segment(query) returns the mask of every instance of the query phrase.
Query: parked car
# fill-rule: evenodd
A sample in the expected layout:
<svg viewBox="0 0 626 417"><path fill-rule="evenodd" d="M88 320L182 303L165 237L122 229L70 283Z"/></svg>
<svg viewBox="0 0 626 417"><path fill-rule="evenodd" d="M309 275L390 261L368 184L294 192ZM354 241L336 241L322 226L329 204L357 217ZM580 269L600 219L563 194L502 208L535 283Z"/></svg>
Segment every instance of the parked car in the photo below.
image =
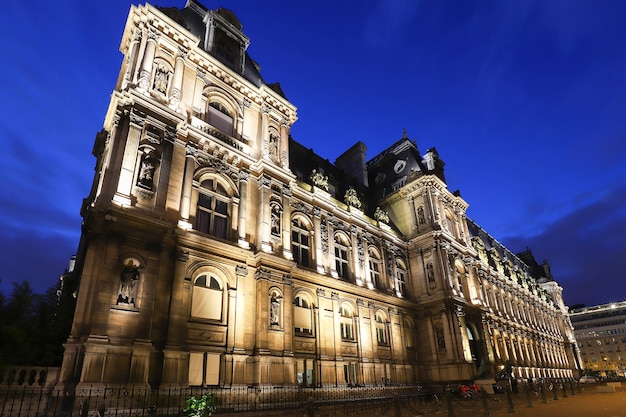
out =
<svg viewBox="0 0 626 417"><path fill-rule="evenodd" d="M587 375L585 375L580 378L579 382L583 384L590 383L596 383L597 381L597 379L595 377Z"/></svg>

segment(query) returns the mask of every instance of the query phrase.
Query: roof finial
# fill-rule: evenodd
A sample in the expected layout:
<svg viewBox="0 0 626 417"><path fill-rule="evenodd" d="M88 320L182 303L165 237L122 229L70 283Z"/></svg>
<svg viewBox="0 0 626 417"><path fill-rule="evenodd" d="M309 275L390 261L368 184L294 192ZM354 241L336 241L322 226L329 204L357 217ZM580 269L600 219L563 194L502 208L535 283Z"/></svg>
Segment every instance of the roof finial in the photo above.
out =
<svg viewBox="0 0 626 417"><path fill-rule="evenodd" d="M407 134L407 132L405 128L403 130L403 139L408 139Z"/></svg>

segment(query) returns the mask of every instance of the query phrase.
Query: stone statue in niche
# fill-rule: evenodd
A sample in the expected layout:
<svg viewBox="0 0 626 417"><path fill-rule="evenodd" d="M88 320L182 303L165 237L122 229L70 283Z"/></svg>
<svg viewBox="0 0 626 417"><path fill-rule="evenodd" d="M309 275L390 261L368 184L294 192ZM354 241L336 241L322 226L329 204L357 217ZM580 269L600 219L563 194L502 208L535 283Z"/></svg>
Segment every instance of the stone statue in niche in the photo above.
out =
<svg viewBox="0 0 626 417"><path fill-rule="evenodd" d="M132 260L128 260L120 276L120 289L116 305L117 304L129 304L134 306L137 286L139 279L139 270Z"/></svg>
<svg viewBox="0 0 626 417"><path fill-rule="evenodd" d="M274 134L270 134L269 137L269 147L268 151L270 159L275 162L279 162L279 140L278 136Z"/></svg>
<svg viewBox="0 0 626 417"><path fill-rule="evenodd" d="M154 158L151 153L148 153L143 156L140 166L140 169L138 177L137 184L147 189L152 190L154 183L154 175L156 166L156 162Z"/></svg>
<svg viewBox="0 0 626 417"><path fill-rule="evenodd" d="M425 218L424 211L423 207L420 206L417 211L418 215L418 220L419 224L425 224Z"/></svg>
<svg viewBox="0 0 626 417"><path fill-rule="evenodd" d="M426 268L427 270L427 280L430 288L435 287L436 283L434 274L433 265L430 263L428 263Z"/></svg>
<svg viewBox="0 0 626 417"><path fill-rule="evenodd" d="M280 220L280 208L277 204L273 204L271 207L271 234L276 236L280 236L281 221Z"/></svg>
<svg viewBox="0 0 626 417"><path fill-rule="evenodd" d="M279 325L280 311L280 297L275 293L273 293L270 300L270 325L275 326Z"/></svg>
<svg viewBox="0 0 626 417"><path fill-rule="evenodd" d="M158 66L155 72L154 82L153 87L154 90L158 91L163 94L167 94L167 87L170 74L167 68L162 66Z"/></svg>

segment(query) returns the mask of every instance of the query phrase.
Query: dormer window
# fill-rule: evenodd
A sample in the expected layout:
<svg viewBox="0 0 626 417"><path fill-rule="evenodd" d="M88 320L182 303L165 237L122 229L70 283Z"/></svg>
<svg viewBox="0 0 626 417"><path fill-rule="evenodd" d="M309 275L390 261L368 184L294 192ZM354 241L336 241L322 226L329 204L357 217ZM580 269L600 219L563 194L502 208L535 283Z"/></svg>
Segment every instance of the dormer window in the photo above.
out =
<svg viewBox="0 0 626 417"><path fill-rule="evenodd" d="M216 29L215 36L215 53L219 59L230 67L234 69L238 68L239 52L240 47L235 39L231 38L223 31L219 29Z"/></svg>

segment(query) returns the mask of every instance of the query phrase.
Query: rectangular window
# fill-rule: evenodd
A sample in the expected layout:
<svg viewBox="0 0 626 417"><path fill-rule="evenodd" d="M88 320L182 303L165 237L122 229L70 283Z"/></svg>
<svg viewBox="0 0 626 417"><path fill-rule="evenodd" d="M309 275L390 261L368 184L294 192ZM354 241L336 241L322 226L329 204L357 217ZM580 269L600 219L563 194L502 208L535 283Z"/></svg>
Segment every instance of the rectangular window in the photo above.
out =
<svg viewBox="0 0 626 417"><path fill-rule="evenodd" d="M347 340L352 340L354 339L353 332L353 328L352 324L348 323L342 323L344 322L340 323L341 331L341 335L342 339Z"/></svg>
<svg viewBox="0 0 626 417"><path fill-rule="evenodd" d="M348 253L346 248L340 247L335 246L335 256L336 270L339 277L346 279L349 277L348 262Z"/></svg>
<svg viewBox="0 0 626 417"><path fill-rule="evenodd" d="M192 352L189 359L189 386L198 386L202 385L203 369L203 364L204 354L200 353Z"/></svg>
<svg viewBox="0 0 626 417"><path fill-rule="evenodd" d="M220 353L213 353L191 352L189 359L189 386L215 385L219 385L220 365Z"/></svg>

